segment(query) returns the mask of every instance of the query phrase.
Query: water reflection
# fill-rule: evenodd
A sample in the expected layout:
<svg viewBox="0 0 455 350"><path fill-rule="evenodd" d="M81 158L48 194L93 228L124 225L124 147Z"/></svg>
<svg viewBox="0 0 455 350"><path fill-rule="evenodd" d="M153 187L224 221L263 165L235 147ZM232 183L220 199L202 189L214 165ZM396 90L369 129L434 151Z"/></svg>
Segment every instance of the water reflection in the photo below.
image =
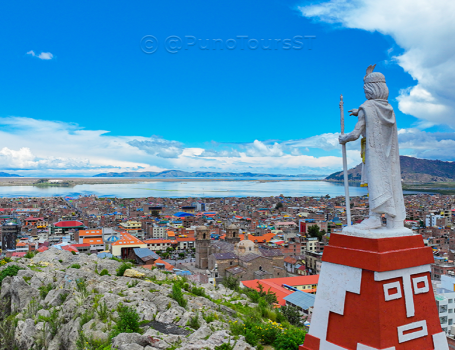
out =
<svg viewBox="0 0 455 350"><path fill-rule="evenodd" d="M42 188L30 186L0 186L0 197L17 197L21 196L30 197L96 195L102 197L132 198L137 197L168 197L172 198L191 197L238 197L257 196L261 197L282 195L287 196L324 196L328 194L332 197L344 195L344 185L322 181L276 181L272 182L254 181L187 181L183 180L175 182L165 182L159 181L139 183L77 185L73 187L46 187ZM366 188L350 186L350 196L364 196L367 192Z"/></svg>

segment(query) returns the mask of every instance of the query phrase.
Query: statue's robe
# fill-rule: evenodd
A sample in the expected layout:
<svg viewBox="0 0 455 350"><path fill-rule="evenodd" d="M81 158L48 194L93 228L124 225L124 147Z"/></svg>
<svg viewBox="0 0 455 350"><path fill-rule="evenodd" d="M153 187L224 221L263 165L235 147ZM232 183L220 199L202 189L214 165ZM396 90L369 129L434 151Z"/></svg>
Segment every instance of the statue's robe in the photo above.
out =
<svg viewBox="0 0 455 350"><path fill-rule="evenodd" d="M362 183L368 183L370 211L387 214L395 218L395 220L404 220L406 215L401 182L401 174L398 142L396 120L394 112L392 107L387 100L376 99L368 100L359 107L359 116L363 113L365 120L365 127L362 133L366 137L365 154L365 160L362 171Z"/></svg>

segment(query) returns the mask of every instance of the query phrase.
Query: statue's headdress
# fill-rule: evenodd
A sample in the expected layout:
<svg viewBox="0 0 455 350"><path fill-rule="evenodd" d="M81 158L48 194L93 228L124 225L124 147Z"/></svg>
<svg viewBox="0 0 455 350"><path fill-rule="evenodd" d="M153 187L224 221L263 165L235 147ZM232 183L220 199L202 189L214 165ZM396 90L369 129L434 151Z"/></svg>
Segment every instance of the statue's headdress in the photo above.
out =
<svg viewBox="0 0 455 350"><path fill-rule="evenodd" d="M376 64L375 65L371 65L367 68L365 77L364 78L364 83L386 83L385 78L385 76L381 73L377 72L373 72L374 68L375 68Z"/></svg>

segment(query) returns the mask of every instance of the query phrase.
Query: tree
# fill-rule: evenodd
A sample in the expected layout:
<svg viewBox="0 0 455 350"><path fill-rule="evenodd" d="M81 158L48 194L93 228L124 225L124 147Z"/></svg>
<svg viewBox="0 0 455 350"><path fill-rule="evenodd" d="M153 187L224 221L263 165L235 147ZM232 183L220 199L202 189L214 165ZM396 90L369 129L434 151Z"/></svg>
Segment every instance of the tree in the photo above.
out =
<svg viewBox="0 0 455 350"><path fill-rule="evenodd" d="M320 230L319 226L315 225L313 225L308 227L308 233L310 237L314 237L318 239L318 241L321 241L323 236L326 234L325 230Z"/></svg>
<svg viewBox="0 0 455 350"><path fill-rule="evenodd" d="M280 308L281 312L290 324L297 326L300 325L302 320L299 311L297 307L290 305L285 305Z"/></svg>
<svg viewBox="0 0 455 350"><path fill-rule="evenodd" d="M276 210L283 208L283 206L282 202L280 202L275 205L275 209L278 209Z"/></svg>

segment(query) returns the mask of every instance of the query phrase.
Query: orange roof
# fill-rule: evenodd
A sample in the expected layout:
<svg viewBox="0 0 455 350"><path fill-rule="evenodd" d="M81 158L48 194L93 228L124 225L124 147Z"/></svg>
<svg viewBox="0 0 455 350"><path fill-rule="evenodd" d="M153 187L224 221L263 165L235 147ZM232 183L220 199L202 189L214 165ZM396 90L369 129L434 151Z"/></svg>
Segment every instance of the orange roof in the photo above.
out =
<svg viewBox="0 0 455 350"><path fill-rule="evenodd" d="M310 275L308 276L298 276L292 277L274 278L262 280L256 280L242 281L244 286L252 289L259 290L258 283L262 285L265 292L269 290L277 295L277 298L280 305L284 305L287 303L283 298L294 292L283 287L283 283L290 286L313 285L318 284L319 275ZM307 289L301 291L309 293L316 292L316 289Z"/></svg>
<svg viewBox="0 0 455 350"><path fill-rule="evenodd" d="M83 244L88 244L92 245L99 244L103 244L103 240L98 238L84 238L83 240Z"/></svg>
<svg viewBox="0 0 455 350"><path fill-rule="evenodd" d="M168 231L167 234L169 237L175 237L175 233L172 231Z"/></svg>
<svg viewBox="0 0 455 350"><path fill-rule="evenodd" d="M260 290L258 286L258 282L262 286L264 291L269 291L275 293L277 297L278 302L281 306L286 305L286 301L283 298L293 293L294 292L284 288L279 285L272 282L270 282L270 279L266 280L259 280L255 279L255 280L242 281L241 283L246 287L254 289L258 291Z"/></svg>
<svg viewBox="0 0 455 350"><path fill-rule="evenodd" d="M314 285L318 284L319 276L320 275L310 275L306 276L297 276L289 277L275 278L267 279L267 281L270 281L281 286L281 285L286 284L290 286L312 285Z"/></svg>
<svg viewBox="0 0 455 350"><path fill-rule="evenodd" d="M24 242L20 242L16 244L16 247L19 247L26 246L26 243Z"/></svg>
<svg viewBox="0 0 455 350"><path fill-rule="evenodd" d="M171 240L161 239L151 239L149 240L144 240L143 242L147 244L160 243L158 244L168 243L172 243L172 241Z"/></svg>
<svg viewBox="0 0 455 350"><path fill-rule="evenodd" d="M121 236L123 238L111 244L114 246L121 245L121 246L130 245L136 245L141 244L141 245L145 244L144 242L135 237L128 233L123 232Z"/></svg>
<svg viewBox="0 0 455 350"><path fill-rule="evenodd" d="M102 234L102 230L79 230L79 235L80 237L87 236L101 236Z"/></svg>
<svg viewBox="0 0 455 350"><path fill-rule="evenodd" d="M276 235L273 233L266 233L265 235L259 236L248 235L248 239L251 241L261 243L268 242ZM240 234L242 235L239 235L241 240L243 240L245 239L245 235L244 234Z"/></svg>
<svg viewBox="0 0 455 350"><path fill-rule="evenodd" d="M177 237L176 240L178 242L194 241L195 241L195 238L193 237L189 237L183 238Z"/></svg>
<svg viewBox="0 0 455 350"><path fill-rule="evenodd" d="M152 266L156 266L156 263L163 264L164 264L166 270L171 271L175 268L174 266L160 259L157 259L153 264L149 265L143 265L142 267L149 269L151 269Z"/></svg>

